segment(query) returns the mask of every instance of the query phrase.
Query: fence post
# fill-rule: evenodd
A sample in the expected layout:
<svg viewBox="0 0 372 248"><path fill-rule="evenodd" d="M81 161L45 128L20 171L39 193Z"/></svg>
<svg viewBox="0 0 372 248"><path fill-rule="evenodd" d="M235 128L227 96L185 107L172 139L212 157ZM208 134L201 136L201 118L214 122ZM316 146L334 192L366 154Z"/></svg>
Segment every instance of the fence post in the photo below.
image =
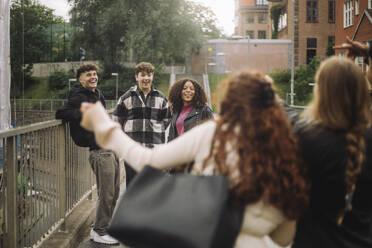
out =
<svg viewBox="0 0 372 248"><path fill-rule="evenodd" d="M59 126L59 140L58 145L59 167L58 165L59 171L59 192L60 190L59 197L60 198L59 205L59 213L60 219L62 219L63 220L60 228L62 232L66 230L65 220L66 212L66 156L68 156L66 153L66 126L63 122L63 124Z"/></svg>
<svg viewBox="0 0 372 248"><path fill-rule="evenodd" d="M7 243L7 247L17 247L18 239L18 234L17 203L17 170L18 172L17 163L17 148L16 144L17 144L16 136L12 136L7 138L6 142L7 152L6 151L7 159L7 175L6 182L7 206L6 211Z"/></svg>

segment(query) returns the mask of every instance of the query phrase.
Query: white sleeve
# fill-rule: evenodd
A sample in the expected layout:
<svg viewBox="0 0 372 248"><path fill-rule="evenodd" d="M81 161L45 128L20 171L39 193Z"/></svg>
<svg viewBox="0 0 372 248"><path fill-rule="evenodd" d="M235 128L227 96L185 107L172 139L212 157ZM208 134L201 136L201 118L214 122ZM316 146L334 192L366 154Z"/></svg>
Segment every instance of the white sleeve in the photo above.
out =
<svg viewBox="0 0 372 248"><path fill-rule="evenodd" d="M107 137L107 142L103 146L104 148L112 150L118 155L120 159L124 159L129 164L137 171L141 170L145 165L149 165L159 169L171 168L189 162L194 161L196 157L201 155L200 153L209 149L215 130L215 123L212 121L208 121L194 128L168 143L159 145L152 149L145 147L134 141L119 128L116 128L109 133L109 137Z"/></svg>

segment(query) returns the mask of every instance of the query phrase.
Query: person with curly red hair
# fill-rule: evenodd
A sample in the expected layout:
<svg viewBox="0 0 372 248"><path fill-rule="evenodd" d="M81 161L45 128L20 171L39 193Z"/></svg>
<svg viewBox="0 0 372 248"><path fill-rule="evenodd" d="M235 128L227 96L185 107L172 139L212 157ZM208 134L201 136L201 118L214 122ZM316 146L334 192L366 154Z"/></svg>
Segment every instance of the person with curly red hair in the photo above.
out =
<svg viewBox="0 0 372 248"><path fill-rule="evenodd" d="M230 189L239 200L245 204L245 208L241 228L234 247L253 247L258 248L270 247L268 243L273 241L279 245L285 246L291 243L295 233L296 220L301 216L308 203L308 185L305 179L305 171L298 153L297 144L289 122L278 98L274 92L271 84L263 74L258 72L242 72L225 81L220 89L224 94L218 119L207 121L168 143L160 145L151 150L141 146L123 133L119 125L111 120L100 104L86 104L80 109L83 113L82 126L95 132L97 141L101 146L116 152L118 156L128 162L135 170L140 171L146 164L161 169L169 169L194 160L193 173L208 175L217 173L228 176L230 183ZM270 242L268 236L273 240Z"/></svg>

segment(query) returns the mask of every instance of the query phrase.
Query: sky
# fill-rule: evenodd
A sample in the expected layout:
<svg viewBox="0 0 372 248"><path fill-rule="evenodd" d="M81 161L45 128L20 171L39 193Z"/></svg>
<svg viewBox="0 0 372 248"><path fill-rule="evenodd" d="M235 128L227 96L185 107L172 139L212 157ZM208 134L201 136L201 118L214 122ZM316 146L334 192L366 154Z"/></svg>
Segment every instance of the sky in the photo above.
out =
<svg viewBox="0 0 372 248"><path fill-rule="evenodd" d="M188 0L191 1L198 2L203 4L206 6L211 8L215 13L218 20L218 25L223 31L227 35L232 35L234 31L234 24L233 20L234 16L234 0ZM69 7L67 0L38 0L41 4L45 5L50 8L55 10L54 14L63 17L67 20L69 19L68 15Z"/></svg>

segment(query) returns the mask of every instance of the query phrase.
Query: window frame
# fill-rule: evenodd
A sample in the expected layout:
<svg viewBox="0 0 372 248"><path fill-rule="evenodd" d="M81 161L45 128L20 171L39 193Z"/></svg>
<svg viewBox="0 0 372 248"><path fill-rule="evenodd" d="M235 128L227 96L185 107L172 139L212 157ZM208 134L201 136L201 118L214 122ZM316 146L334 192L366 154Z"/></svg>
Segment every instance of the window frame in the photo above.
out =
<svg viewBox="0 0 372 248"><path fill-rule="evenodd" d="M318 1L319 0L306 0L306 22L309 23L318 23L319 8Z"/></svg>
<svg viewBox="0 0 372 248"><path fill-rule="evenodd" d="M259 13L258 16L258 24L267 24L267 14L265 13ZM262 19L260 18L263 17Z"/></svg>
<svg viewBox="0 0 372 248"><path fill-rule="evenodd" d="M328 23L335 23L336 17L335 8L336 10L335 0L329 0L328 3ZM333 10L331 8L332 6Z"/></svg>
<svg viewBox="0 0 372 248"><path fill-rule="evenodd" d="M247 15L246 18L246 24L254 24L255 22L255 20L254 15ZM250 21L251 19L251 23Z"/></svg>
<svg viewBox="0 0 372 248"><path fill-rule="evenodd" d="M246 30L245 34L247 38L249 35L249 39L254 39L254 34L255 36L254 32L255 34L254 30ZM251 37L248 33L248 32L252 32L253 35Z"/></svg>
<svg viewBox="0 0 372 248"><path fill-rule="evenodd" d="M257 6L268 5L268 1L266 0L255 0L255 5Z"/></svg>
<svg viewBox="0 0 372 248"><path fill-rule="evenodd" d="M267 35L266 30L258 30L258 39L267 39ZM263 34L264 34L264 38L260 38L260 33Z"/></svg>
<svg viewBox="0 0 372 248"><path fill-rule="evenodd" d="M344 8L343 15L344 21L343 19L344 27L345 28L347 28L353 26L354 18L354 9L353 11L354 5L354 1L353 0L349 0L345 2L344 3Z"/></svg>

